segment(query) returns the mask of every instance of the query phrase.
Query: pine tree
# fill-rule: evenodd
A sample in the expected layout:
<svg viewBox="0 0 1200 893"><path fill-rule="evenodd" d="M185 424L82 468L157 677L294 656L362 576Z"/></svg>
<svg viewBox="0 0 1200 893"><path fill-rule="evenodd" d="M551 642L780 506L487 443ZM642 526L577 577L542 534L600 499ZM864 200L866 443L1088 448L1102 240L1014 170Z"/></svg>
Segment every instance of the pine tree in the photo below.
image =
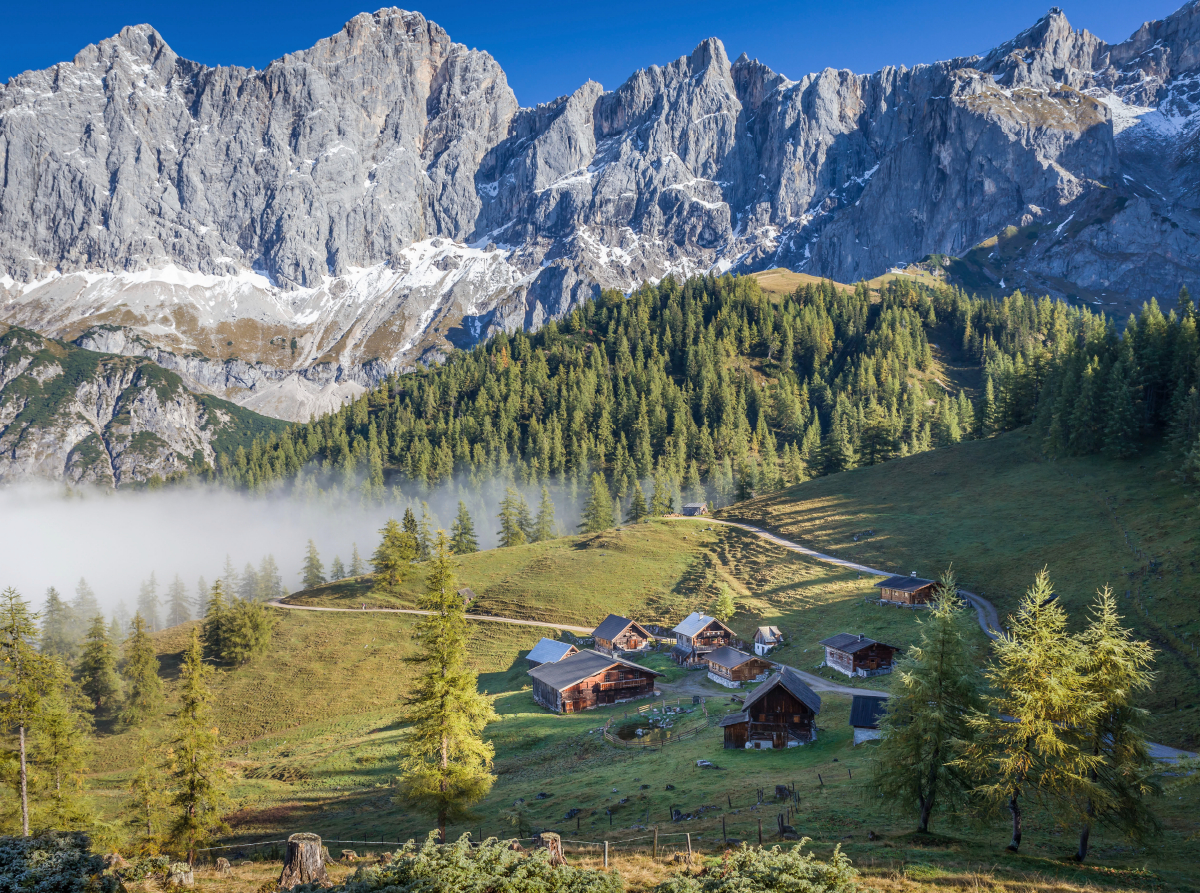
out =
<svg viewBox="0 0 1200 893"><path fill-rule="evenodd" d="M202 618L207 614L208 606L208 599L210 590L204 577L200 576L197 582L196 595L194 600L195 610L195 617Z"/></svg>
<svg viewBox="0 0 1200 893"><path fill-rule="evenodd" d="M541 489L541 496L537 513L533 528L533 542L540 542L552 539L557 535L557 527L555 519L555 511L548 487L543 485Z"/></svg>
<svg viewBox="0 0 1200 893"><path fill-rule="evenodd" d="M422 514L418 529L418 553L420 561L427 561L431 554L434 525L427 502L422 502Z"/></svg>
<svg viewBox="0 0 1200 893"><path fill-rule="evenodd" d="M90 624L90 619L102 612L99 603L92 589L85 579L81 578L76 587L76 595L71 604L71 613L70 640L75 643L81 642Z"/></svg>
<svg viewBox="0 0 1200 893"><path fill-rule="evenodd" d="M989 437L997 433L997 410L993 383L991 375L985 375L982 411L979 416L979 432L981 437Z"/></svg>
<svg viewBox="0 0 1200 893"><path fill-rule="evenodd" d="M80 830L90 826L94 820L83 799L83 780L87 750L92 728L90 720L76 710L71 702L79 696L64 666L55 660L49 671L46 689L39 703L31 741L32 760L38 771L41 805L41 823L57 830Z"/></svg>
<svg viewBox="0 0 1200 893"><path fill-rule="evenodd" d="M359 553L356 543L353 543L352 554L348 570L351 577L357 578L365 573L365 565Z"/></svg>
<svg viewBox="0 0 1200 893"><path fill-rule="evenodd" d="M420 528L411 507L406 507L402 521L402 525L404 533L409 536L417 551L415 560L419 560L421 543L421 533Z"/></svg>
<svg viewBox="0 0 1200 893"><path fill-rule="evenodd" d="M980 682L963 610L953 573L948 569L941 577L935 591L936 599L928 621L922 624L919 645L914 645L894 668L898 681L880 724L883 739L874 762L875 787L887 803L917 811L919 833L927 833L932 812L939 803L961 803L970 789L970 778L955 763L972 734L966 716L981 709Z"/></svg>
<svg viewBox="0 0 1200 893"><path fill-rule="evenodd" d="M1031 797L1053 811L1061 811L1062 804L1075 801L1084 786L1080 783L1100 761L1082 751L1075 730L1093 723L1099 708L1089 699L1082 669L1084 656L1078 640L1067 634L1067 618L1043 569L1021 601L1009 634L992 641L993 660L985 675L992 691L984 699L988 712L971 714L968 721L975 738L955 767L975 773L981 780L973 792L992 807L1007 806L1012 820L1012 837L1007 849L1017 852L1022 838L1022 797Z"/></svg>
<svg viewBox="0 0 1200 893"><path fill-rule="evenodd" d="M1088 626L1080 637L1086 694L1096 706L1091 723L1077 727L1083 738L1082 750L1098 760L1085 777L1086 791L1078 805L1082 823L1076 859L1082 862L1087 856L1092 825L1097 822L1114 829L1137 842L1146 842L1160 827L1146 800L1161 792L1156 779L1156 770L1147 746L1144 729L1148 712L1134 703L1139 696L1151 689L1154 675L1149 668L1154 658L1150 643L1133 639L1131 631L1123 627L1110 587L1098 591Z"/></svg>
<svg viewBox="0 0 1200 893"><path fill-rule="evenodd" d="M472 519L464 502L460 500L458 504L458 512L451 530L451 543L453 553L457 555L473 554L478 551L478 544Z"/></svg>
<svg viewBox="0 0 1200 893"><path fill-rule="evenodd" d="M162 686L158 674L159 664L147 625L140 614L135 614L129 639L125 642L125 657L123 673L127 694L121 716L122 721L131 726L136 726L159 713L163 706Z"/></svg>
<svg viewBox="0 0 1200 893"><path fill-rule="evenodd" d="M157 581L153 571L148 579L142 583L138 596L136 613L141 616L150 632L155 632L162 628L160 620L160 602L157 592Z"/></svg>
<svg viewBox="0 0 1200 893"><path fill-rule="evenodd" d="M73 659L78 650L78 641L73 634L77 626L71 607L63 601L55 587L48 587L46 594L46 602L41 615L41 626L40 649L43 654L69 661Z"/></svg>
<svg viewBox="0 0 1200 893"><path fill-rule="evenodd" d="M157 854L162 841L162 814L167 804L167 787L162 756L147 733L143 731L138 735L135 753L135 773L131 779L129 788L130 798L124 811L127 816L126 825L133 835L135 851L142 855Z"/></svg>
<svg viewBox="0 0 1200 893"><path fill-rule="evenodd" d="M228 597L232 598L237 593L240 581L236 569L233 564L231 556L227 553L221 579L224 591Z"/></svg>
<svg viewBox="0 0 1200 893"><path fill-rule="evenodd" d="M501 503L499 517L501 528L499 533L500 547L509 547L523 544L528 541L528 529L531 525L528 507L524 500L514 488L508 487Z"/></svg>
<svg viewBox="0 0 1200 893"><path fill-rule="evenodd" d="M167 596L167 627L173 627L191 620L186 588L180 576L176 575L168 589Z"/></svg>
<svg viewBox="0 0 1200 893"><path fill-rule="evenodd" d="M221 662L226 651L225 628L228 606L222 582L219 578L213 585L207 600L207 609L202 621L200 636L204 649L204 657L210 660Z"/></svg>
<svg viewBox="0 0 1200 893"><path fill-rule="evenodd" d="M303 589L312 589L327 582L324 573L324 568L313 540L308 541L304 568L301 573Z"/></svg>
<svg viewBox="0 0 1200 893"><path fill-rule="evenodd" d="M712 614L714 618L723 622L729 622L736 612L736 605L733 591L725 584L720 584L718 596Z"/></svg>
<svg viewBox="0 0 1200 893"><path fill-rule="evenodd" d="M335 555L330 567L330 577L331 581L336 581L344 579L347 575L340 557Z"/></svg>
<svg viewBox="0 0 1200 893"><path fill-rule="evenodd" d="M227 829L221 818L227 803L224 771L220 763L219 741L211 710L208 678L212 671L204 664L201 643L197 632L194 628L182 667L180 693L181 705L177 715L175 736L172 742L173 781L176 792L172 800L175 816L170 828L170 837L173 844L186 853L189 864L194 864L197 849L218 833Z"/></svg>
<svg viewBox="0 0 1200 893"><path fill-rule="evenodd" d="M597 472L592 475L589 494L579 527L586 533L593 534L609 529L613 526L613 504L603 475Z"/></svg>
<svg viewBox="0 0 1200 893"><path fill-rule="evenodd" d="M260 586L257 572L251 563L247 562L242 575L237 592L237 596L244 601L257 601L260 597Z"/></svg>
<svg viewBox="0 0 1200 893"><path fill-rule="evenodd" d="M257 574L259 591L258 598L262 601L272 601L282 598L285 594L281 576L276 562L272 554L267 554L262 560Z"/></svg>
<svg viewBox="0 0 1200 893"><path fill-rule="evenodd" d="M393 519L389 519L381 530L381 541L372 558L373 571L375 575L374 591L389 595L397 595L405 577L417 556L418 546L413 535L403 528Z"/></svg>
<svg viewBox="0 0 1200 893"><path fill-rule="evenodd" d="M652 516L660 517L672 512L672 503L670 487L667 475L661 464L653 476L653 487L648 512Z"/></svg>
<svg viewBox="0 0 1200 893"><path fill-rule="evenodd" d="M233 666L243 665L269 648L275 617L264 604L239 599L233 603L225 613L222 624L220 659L222 663Z"/></svg>
<svg viewBox="0 0 1200 893"><path fill-rule="evenodd" d="M1124 361L1117 361L1110 371L1105 404L1108 408L1104 431L1103 453L1113 458L1125 458L1137 452L1138 423L1132 391Z"/></svg>
<svg viewBox="0 0 1200 893"><path fill-rule="evenodd" d="M632 495L629 508L625 518L626 524L634 524L639 523L648 516L648 510L643 491L640 484L635 482L632 487Z"/></svg>
<svg viewBox="0 0 1200 893"><path fill-rule="evenodd" d="M488 699L478 693L476 673L467 666L466 620L462 599L457 595L449 546L444 534L439 533L429 568L426 591L418 606L433 613L417 623L417 640L422 651L416 660L423 668L405 701L405 719L411 724L408 736L404 739L400 778L403 801L436 816L442 842L446 841L446 824L471 818L470 806L489 793L494 779L491 773L493 747L481 738L485 725L497 718Z"/></svg>
<svg viewBox="0 0 1200 893"><path fill-rule="evenodd" d="M0 725L16 735L18 748L17 773L13 776L15 791L20 802L23 836L29 837L29 782L28 737L36 720L39 704L51 677L51 662L38 652L37 615L32 613L17 591L10 587L0 593Z"/></svg>
<svg viewBox="0 0 1200 893"><path fill-rule="evenodd" d="M102 616L96 615L86 637L78 668L82 692L90 703L93 713L98 717L110 717L115 715L121 704L121 681L117 669L117 648L111 639L109 631Z"/></svg>

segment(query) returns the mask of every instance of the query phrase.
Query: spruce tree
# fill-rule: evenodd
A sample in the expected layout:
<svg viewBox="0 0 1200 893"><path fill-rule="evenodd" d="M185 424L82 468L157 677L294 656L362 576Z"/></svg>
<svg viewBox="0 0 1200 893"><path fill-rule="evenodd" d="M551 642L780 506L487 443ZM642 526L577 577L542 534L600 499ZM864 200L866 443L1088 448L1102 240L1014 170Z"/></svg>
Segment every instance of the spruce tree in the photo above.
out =
<svg viewBox="0 0 1200 893"><path fill-rule="evenodd" d="M261 590L257 571L250 562L246 563L236 595L243 601L259 601Z"/></svg>
<svg viewBox="0 0 1200 893"><path fill-rule="evenodd" d="M1114 458L1125 458L1137 452L1138 424L1132 389L1128 379L1128 373L1124 361L1117 361L1110 370L1105 404L1108 408L1104 429L1103 451L1105 455Z"/></svg>
<svg viewBox="0 0 1200 893"><path fill-rule="evenodd" d="M330 580L335 581L342 580L347 576L345 568L339 556L335 555L330 567Z"/></svg>
<svg viewBox="0 0 1200 893"><path fill-rule="evenodd" d="M67 661L71 660L77 652L78 644L73 635L75 624L70 606L61 598L55 587L48 587L46 594L46 602L41 614L40 652L50 657L57 657Z"/></svg>
<svg viewBox="0 0 1200 893"><path fill-rule="evenodd" d="M303 589L312 589L327 582L324 573L324 568L313 540L309 539L307 547L304 568L301 573Z"/></svg>
<svg viewBox="0 0 1200 893"><path fill-rule="evenodd" d="M180 576L176 575L168 589L167 596L167 627L173 627L189 621L191 617L186 588Z"/></svg>
<svg viewBox="0 0 1200 893"><path fill-rule="evenodd" d="M204 577L200 576L197 581L196 594L194 601L195 611L195 616L199 618L206 616L208 608L208 599L210 590Z"/></svg>
<svg viewBox="0 0 1200 893"><path fill-rule="evenodd" d="M640 483L634 482L632 489L632 495L629 507L625 519L625 523L630 524L634 524L639 523L648 516L648 509Z"/></svg>
<svg viewBox="0 0 1200 893"><path fill-rule="evenodd" d="M968 623L951 569L943 573L936 588L934 605L928 620L921 625L920 641L895 666L896 684L880 724L882 741L874 761L874 785L887 804L916 811L918 833L927 833L933 809L944 802L955 806L964 800L971 786L969 776L955 764L972 735L967 716L981 709L980 681L968 632Z"/></svg>
<svg viewBox="0 0 1200 893"><path fill-rule="evenodd" d="M416 636L421 652L415 660L422 668L405 701L405 720L410 723L409 732L402 744L401 785L403 801L436 817L442 842L446 842L446 824L472 818L470 807L488 793L494 780L491 771L493 748L481 737L485 725L497 718L487 697L478 693L476 673L467 665L467 633L465 611L454 580L449 543L440 531L429 566L426 589L418 607L433 613L418 622Z"/></svg>
<svg viewBox="0 0 1200 893"><path fill-rule="evenodd" d="M135 727L159 713L163 706L162 686L158 675L159 663L147 625L140 614L135 614L131 629L131 634L125 644L125 658L123 672L126 689L126 697L121 715L122 722Z"/></svg>
<svg viewBox="0 0 1200 893"><path fill-rule="evenodd" d="M712 615L715 619L725 622L730 621L736 612L736 606L734 594L731 588L727 585L722 583L719 587L718 596L713 609Z"/></svg>
<svg viewBox="0 0 1200 893"><path fill-rule="evenodd" d="M433 541L433 522L427 502L422 502L422 514L418 529L418 555L420 561L427 561L430 557Z"/></svg>
<svg viewBox="0 0 1200 893"><path fill-rule="evenodd" d="M83 780L87 750L92 728L91 721L75 709L73 702L79 695L61 662L54 661L48 673L48 683L38 705L31 743L32 759L38 771L41 824L59 830L80 830L89 827L94 820L84 801Z"/></svg>
<svg viewBox="0 0 1200 893"><path fill-rule="evenodd" d="M77 644L81 642L90 624L91 619L101 612L101 608L93 590L82 576L76 586L76 595L70 606L70 632L69 637L72 642Z"/></svg>
<svg viewBox="0 0 1200 893"><path fill-rule="evenodd" d="M1148 712L1134 702L1152 687L1154 676L1150 669L1154 655L1150 643L1133 639L1131 631L1123 627L1111 589L1107 586L1096 594L1089 624L1080 637L1085 694L1096 706L1089 722L1076 728L1083 738L1082 750L1099 761L1087 773L1084 793L1078 805L1082 822L1076 860L1086 859L1093 823L1103 824L1142 844L1158 830L1159 824L1149 807L1148 799L1161 792L1156 779L1157 773L1144 736Z"/></svg>
<svg viewBox="0 0 1200 893"><path fill-rule="evenodd" d="M416 559L418 547L413 535L404 529L393 519L389 519L381 530L381 541L374 554L372 560L374 578L374 591L388 595L398 595L405 576Z"/></svg>
<svg viewBox="0 0 1200 893"><path fill-rule="evenodd" d="M508 487L502 501L498 518L500 522L499 538L501 547L509 547L523 544L528 541L528 529L531 525L528 507L524 500L514 488Z"/></svg>
<svg viewBox="0 0 1200 893"><path fill-rule="evenodd" d="M121 681L117 669L117 647L110 637L110 632L102 616L96 615L86 637L78 668L81 690L88 700L95 716L105 718L115 716L121 704Z"/></svg>
<svg viewBox="0 0 1200 893"><path fill-rule="evenodd" d="M261 561L257 575L258 579L258 598L262 601L272 601L281 598L286 594L284 590L281 576L276 562L272 554L267 554Z"/></svg>
<svg viewBox="0 0 1200 893"><path fill-rule="evenodd" d="M212 716L208 678L212 671L205 665L198 632L193 629L181 670L180 707L176 720L175 735L171 743L173 759L172 776L176 793L172 800L175 817L170 826L170 838L173 844L187 854L189 864L194 864L197 850L216 834L227 829L221 817L227 805L226 785L220 759L218 732Z"/></svg>
<svg viewBox="0 0 1200 893"><path fill-rule="evenodd" d="M418 560L420 555L421 537L421 533L419 525L413 512L411 507L406 507L402 520L402 525L404 533L410 537L417 550L417 557L413 560Z"/></svg>
<svg viewBox="0 0 1200 893"><path fill-rule="evenodd" d="M533 542L540 542L552 539L557 535L557 530L554 505L547 486L543 485L541 489L541 495L537 513L533 526Z"/></svg>
<svg viewBox="0 0 1200 893"><path fill-rule="evenodd" d="M238 599L226 611L221 626L220 661L226 665L241 666L269 648L275 618L269 609L261 603Z"/></svg>
<svg viewBox="0 0 1200 893"><path fill-rule="evenodd" d="M472 519L464 502L460 500L458 504L458 510L455 521L451 529L451 543L453 553L457 555L471 554L478 551L478 544Z"/></svg>
<svg viewBox="0 0 1200 893"><path fill-rule="evenodd" d="M993 808L1007 807L1012 821L1012 835L1007 850L1018 851L1022 838L1022 798L1029 798L1060 815L1064 803L1074 802L1085 786L1082 781L1100 761L1082 750L1076 730L1094 722L1100 707L1090 700L1082 670L1084 657L1079 642L1067 633L1067 618L1043 569L1021 601L1009 634L992 641L993 659L985 675L992 691L983 698L988 712L973 713L968 720L974 738L955 767L975 773L979 781L973 792Z"/></svg>
<svg viewBox="0 0 1200 893"><path fill-rule="evenodd" d="M350 576L357 578L365 573L365 565L359 553L355 542L352 548L352 554L348 569Z"/></svg>
<svg viewBox="0 0 1200 893"><path fill-rule="evenodd" d="M208 597L206 613L202 619L200 635L206 659L218 662L222 661L226 650L225 635L225 625L229 607L222 582L219 578L213 585Z"/></svg>
<svg viewBox="0 0 1200 893"><path fill-rule="evenodd" d="M42 697L52 677L52 662L40 654L38 648L37 615L32 612L16 590L10 587L0 593L0 725L15 736L18 750L16 773L11 775L20 805L23 836L28 837L30 823L29 800L29 735L35 722Z"/></svg>
<svg viewBox="0 0 1200 893"><path fill-rule="evenodd" d="M148 579L142 583L138 596L136 613L141 616L150 632L155 632L162 628L160 617L160 602L157 591L157 581L153 571Z"/></svg>
<svg viewBox="0 0 1200 893"><path fill-rule="evenodd" d="M127 817L125 823L132 833L135 851L142 855L153 855L158 853L163 838L162 818L167 802L167 785L162 756L147 733L139 732L135 749L135 771L130 781L129 789L130 797L124 812Z"/></svg>
<svg viewBox="0 0 1200 893"><path fill-rule="evenodd" d="M594 534L609 529L613 526L613 504L603 475L597 472L592 475L589 494L579 527L584 533Z"/></svg>

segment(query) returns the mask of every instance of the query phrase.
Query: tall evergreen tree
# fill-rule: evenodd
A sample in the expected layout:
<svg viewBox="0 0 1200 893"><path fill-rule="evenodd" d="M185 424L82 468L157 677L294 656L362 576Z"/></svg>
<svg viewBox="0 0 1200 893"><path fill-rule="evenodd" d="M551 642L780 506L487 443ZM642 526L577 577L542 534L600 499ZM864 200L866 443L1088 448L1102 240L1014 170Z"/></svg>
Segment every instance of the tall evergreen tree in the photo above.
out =
<svg viewBox="0 0 1200 893"><path fill-rule="evenodd" d="M126 689L126 697L121 716L122 721L131 726L137 726L159 713L164 706L161 681L158 675L159 663L147 625L140 614L135 614L130 635L125 644L125 658L123 672Z"/></svg>
<svg viewBox="0 0 1200 893"><path fill-rule="evenodd" d="M96 615L86 637L78 668L81 689L91 706L93 713L98 717L114 717L121 704L121 681L117 669L117 647L111 639L109 631L102 616Z"/></svg>
<svg viewBox="0 0 1200 893"><path fill-rule="evenodd" d="M222 582L219 578L213 585L208 597L206 612L202 620L200 636L204 649L204 656L209 660L221 662L226 651L225 633L226 629L226 619L229 607Z"/></svg>
<svg viewBox="0 0 1200 893"><path fill-rule="evenodd" d="M417 638L421 651L416 661L423 667L405 701L405 717L410 724L409 735L404 739L400 778L403 800L436 817L442 842L446 841L446 825L472 817L470 807L488 793L494 780L491 771L493 747L482 739L483 728L497 717L489 700L477 691L477 676L467 663L465 610L454 580L449 544L444 534L439 534L430 563L425 594L418 605L433 613L417 622Z"/></svg>
<svg viewBox="0 0 1200 893"><path fill-rule="evenodd" d="M16 590L10 587L0 593L0 724L17 738L17 771L14 778L14 787L20 803L23 836L29 837L30 814L29 807L28 737L37 717L38 708L51 678L52 663L38 652L37 615L32 612Z"/></svg>
<svg viewBox="0 0 1200 893"><path fill-rule="evenodd" d="M141 616L150 632L154 632L161 629L160 609L161 605L158 595L156 578L153 571L148 580L143 582L139 591L136 613Z"/></svg>
<svg viewBox="0 0 1200 893"><path fill-rule="evenodd" d="M1100 707L1090 700L1082 671L1084 655L1078 641L1067 633L1067 618L1043 569L1021 601L1009 634L992 641L993 660L985 675L992 691L984 699L987 710L968 717L974 739L955 766L976 774L980 781L973 791L992 807L1006 806L1012 819L1012 837L1007 849L1017 852L1022 839L1022 797L1028 797L1060 815L1064 804L1076 800L1084 786L1081 782L1100 761L1082 750L1075 730L1093 723Z"/></svg>
<svg viewBox="0 0 1200 893"><path fill-rule="evenodd" d="M613 503L603 475L597 472L592 475L589 495L583 511L580 527L585 533L594 534L609 529L613 526Z"/></svg>
<svg viewBox="0 0 1200 893"><path fill-rule="evenodd" d="M375 575L374 590L389 595L398 594L406 574L416 560L418 552L418 545L413 534L403 528L393 519L388 519L381 531L381 541L372 558L373 571Z"/></svg>
<svg viewBox="0 0 1200 893"><path fill-rule="evenodd" d="M83 783L88 745L92 728L90 720L78 711L72 702L77 694L64 666L55 659L49 670L46 688L39 702L31 743L33 761L38 770L41 806L41 820L44 825L59 830L79 830L89 827L94 820L84 801Z"/></svg>
<svg viewBox="0 0 1200 893"><path fill-rule="evenodd" d="M71 603L71 614L70 639L76 643L81 642L90 624L91 619L101 612L101 608L93 590L82 576L76 586L76 594Z"/></svg>
<svg viewBox="0 0 1200 893"><path fill-rule="evenodd" d="M208 608L208 599L210 590L204 577L200 576L197 581L196 594L194 601L195 611L195 616L199 618L206 616Z"/></svg>
<svg viewBox="0 0 1200 893"><path fill-rule="evenodd" d="M237 596L244 601L258 601L261 596L261 589L258 577L258 573L251 563L247 562L243 571L237 592Z"/></svg>
<svg viewBox="0 0 1200 893"><path fill-rule="evenodd" d="M167 627L173 627L191 620L191 615L186 588L180 576L176 575L169 587L167 593Z"/></svg>
<svg viewBox="0 0 1200 893"><path fill-rule="evenodd" d="M258 581L258 598L262 601L271 601L281 598L286 594L278 566L272 554L266 554L262 560L257 573Z"/></svg>
<svg viewBox="0 0 1200 893"><path fill-rule="evenodd" d="M731 588L725 584L720 584L718 596L713 609L712 615L715 619L725 622L730 621L736 612L736 606L734 594Z"/></svg>
<svg viewBox="0 0 1200 893"><path fill-rule="evenodd" d="M365 565L359 553L356 543L353 543L352 554L348 569L350 576L355 577L362 576L365 572Z"/></svg>
<svg viewBox="0 0 1200 893"><path fill-rule="evenodd" d="M1138 697L1151 689L1154 675L1150 670L1154 653L1149 643L1133 639L1131 631L1123 627L1111 589L1107 587L1097 593L1089 624L1080 637L1085 694L1096 706L1089 723L1075 729L1083 736L1082 750L1098 761L1087 771L1084 794L1078 804L1082 822L1076 859L1081 862L1087 857L1092 826L1099 821L1138 842L1146 842L1160 827L1147 802L1150 797L1161 792L1145 737L1146 710L1135 703Z"/></svg>
<svg viewBox="0 0 1200 893"><path fill-rule="evenodd" d="M304 568L301 573L303 589L312 589L327 582L324 573L324 568L313 540L309 539L307 547Z"/></svg>
<svg viewBox="0 0 1200 893"><path fill-rule="evenodd" d="M935 591L936 600L928 620L922 624L919 644L913 646L894 668L898 681L881 722L882 742L874 761L875 786L887 803L916 810L918 832L927 834L933 809L940 803L958 804L970 790L970 778L955 763L972 734L966 717L982 708L979 676L954 575L949 569L941 577Z"/></svg>
<svg viewBox="0 0 1200 893"><path fill-rule="evenodd" d="M473 522L464 502L460 500L458 504L458 510L455 521L451 530L451 544L453 553L457 555L471 554L478 551L478 544Z"/></svg>
<svg viewBox="0 0 1200 893"><path fill-rule="evenodd" d="M1139 429L1132 389L1124 361L1117 361L1110 370L1105 404L1108 408L1104 431L1103 450L1104 454L1114 458L1125 458L1136 452Z"/></svg>
<svg viewBox="0 0 1200 893"><path fill-rule="evenodd" d="M501 528L499 533L500 547L509 547L523 544L528 541L531 522L529 510L525 501L514 488L508 487L501 503L499 517Z"/></svg>
<svg viewBox="0 0 1200 893"><path fill-rule="evenodd" d="M227 829L221 817L227 805L226 785L220 759L218 732L212 716L208 678L212 671L205 665L198 632L193 629L181 672L180 705L176 720L175 736L172 741L173 761L172 775L176 792L172 800L175 816L170 828L171 841L182 851L186 852L189 864L194 864L197 850L216 834Z"/></svg>
<svg viewBox="0 0 1200 893"><path fill-rule="evenodd" d="M127 818L125 823L132 833L135 851L142 855L153 855L158 853L163 837L162 818L167 802L167 785L162 756L147 733L143 730L137 738L135 753L135 771L129 786L130 798L124 811Z"/></svg>
<svg viewBox="0 0 1200 893"><path fill-rule="evenodd" d="M339 556L335 555L330 567L330 580L335 581L344 579L347 576L345 568Z"/></svg>
<svg viewBox="0 0 1200 893"><path fill-rule="evenodd" d="M46 602L41 614L41 628L40 647L43 654L68 661L72 659L78 651L78 640L73 636L77 625L71 608L61 597L55 587L48 587L46 594Z"/></svg>
<svg viewBox="0 0 1200 893"><path fill-rule="evenodd" d="M243 665L269 648L275 618L270 610L261 603L238 599L228 608L223 619L222 628L220 660L227 665L236 666Z"/></svg>
<svg viewBox="0 0 1200 893"><path fill-rule="evenodd" d="M635 481L632 487L632 494L629 508L626 514L625 521L628 524L634 524L639 523L649 514L643 491L640 484Z"/></svg>
<svg viewBox="0 0 1200 893"><path fill-rule="evenodd" d="M536 517L533 524L532 539L535 543L552 539L557 536L557 529L554 506L548 486L542 485L540 499Z"/></svg>

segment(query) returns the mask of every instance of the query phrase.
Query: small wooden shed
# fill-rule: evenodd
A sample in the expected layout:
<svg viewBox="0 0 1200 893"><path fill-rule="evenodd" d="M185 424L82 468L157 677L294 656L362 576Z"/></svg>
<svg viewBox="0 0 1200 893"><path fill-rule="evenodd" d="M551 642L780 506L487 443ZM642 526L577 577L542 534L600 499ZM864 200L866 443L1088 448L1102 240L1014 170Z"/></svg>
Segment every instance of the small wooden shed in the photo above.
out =
<svg viewBox="0 0 1200 893"><path fill-rule="evenodd" d="M757 628L754 638L754 649L756 654L763 656L783 642L781 632L777 627L771 626L761 626Z"/></svg>
<svg viewBox="0 0 1200 893"><path fill-rule="evenodd" d="M815 720L821 709L821 699L800 677L791 667L782 667L779 673L773 675L749 695L741 712L728 715L721 720L720 724L724 731L724 748L729 749L781 749L811 742L816 738Z"/></svg>
<svg viewBox="0 0 1200 893"><path fill-rule="evenodd" d="M902 650L898 647L875 641L860 634L842 633L819 642L826 650L826 665L851 677L866 677L892 673L895 655Z"/></svg>
<svg viewBox="0 0 1200 893"><path fill-rule="evenodd" d="M917 577L913 574L909 576L892 576L874 585L881 590L880 601L910 606L925 605L931 603L934 598L934 581Z"/></svg>
<svg viewBox="0 0 1200 893"><path fill-rule="evenodd" d="M572 644L543 637L528 654L526 658L531 668L547 663L553 663L578 652L577 648Z"/></svg>
<svg viewBox="0 0 1200 893"><path fill-rule="evenodd" d="M681 514L685 516L700 516L708 514L707 502L694 502L685 504L682 508Z"/></svg>
<svg viewBox="0 0 1200 893"><path fill-rule="evenodd" d="M596 649L611 654L619 652L644 650L652 637L649 631L633 620L611 613L593 632Z"/></svg>
<svg viewBox="0 0 1200 893"><path fill-rule="evenodd" d="M537 703L557 713L574 713L600 706L653 696L655 679L661 674L639 665L592 650L584 650L555 662L543 664L528 671L533 681L533 697Z"/></svg>
<svg viewBox="0 0 1200 893"><path fill-rule="evenodd" d="M849 723L853 730L853 744L856 746L866 741L879 739L881 735L879 724L880 717L887 711L887 697L863 695L854 695L852 701Z"/></svg>
<svg viewBox="0 0 1200 893"><path fill-rule="evenodd" d="M771 663L758 656L750 655L729 646L724 646L705 655L705 661L708 667L708 677L719 684L732 688L740 688L744 683L765 679L773 667Z"/></svg>

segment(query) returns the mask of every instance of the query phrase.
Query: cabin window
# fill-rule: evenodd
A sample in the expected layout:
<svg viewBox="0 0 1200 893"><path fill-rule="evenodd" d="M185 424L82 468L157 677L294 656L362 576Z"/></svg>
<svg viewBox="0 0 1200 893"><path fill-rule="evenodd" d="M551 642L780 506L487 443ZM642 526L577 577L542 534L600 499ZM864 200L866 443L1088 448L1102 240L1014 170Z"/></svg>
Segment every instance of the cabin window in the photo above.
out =
<svg viewBox="0 0 1200 893"><path fill-rule="evenodd" d="M795 723L799 723L801 719L800 715L793 715L792 721Z"/></svg>

